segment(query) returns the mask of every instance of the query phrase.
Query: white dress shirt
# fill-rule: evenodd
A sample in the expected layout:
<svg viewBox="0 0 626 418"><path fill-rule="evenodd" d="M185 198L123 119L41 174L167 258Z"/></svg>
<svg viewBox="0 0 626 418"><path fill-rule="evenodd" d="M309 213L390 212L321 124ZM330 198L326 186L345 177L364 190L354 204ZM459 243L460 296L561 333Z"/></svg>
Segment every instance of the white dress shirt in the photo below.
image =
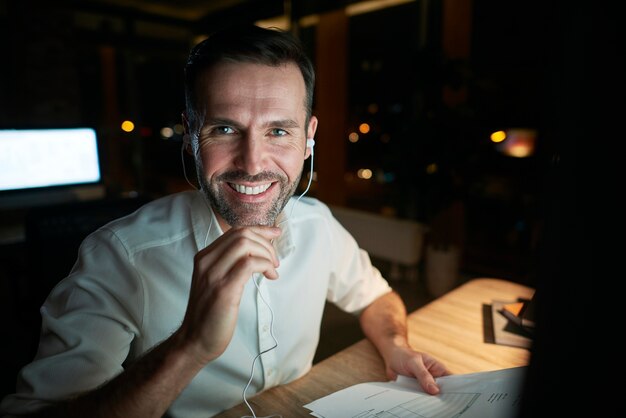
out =
<svg viewBox="0 0 626 418"><path fill-rule="evenodd" d="M17 393L5 397L0 407L2 413L16 414L37 410L51 401L97 387L122 372L126 365L169 336L180 326L186 310L195 254L223 233L200 192L188 191L155 200L132 214L108 224L86 238L81 245L78 259L69 276L57 285L41 308L42 322L41 340L35 360L22 369L18 377ZM326 299L347 312L357 314L375 299L391 290L387 282L371 264L369 257L332 215L327 206L315 199L303 197L295 206L293 197L277 221L284 232L274 243L280 260L279 280L270 281L257 274L260 293L251 279L245 287L234 336L223 355L203 368L169 408L167 416L179 418L208 417L243 401L242 391L250 378L254 356L276 345L272 333L279 344L256 360L254 378L246 393L247 397L266 389L299 378L310 370L319 338L321 320Z"/></svg>

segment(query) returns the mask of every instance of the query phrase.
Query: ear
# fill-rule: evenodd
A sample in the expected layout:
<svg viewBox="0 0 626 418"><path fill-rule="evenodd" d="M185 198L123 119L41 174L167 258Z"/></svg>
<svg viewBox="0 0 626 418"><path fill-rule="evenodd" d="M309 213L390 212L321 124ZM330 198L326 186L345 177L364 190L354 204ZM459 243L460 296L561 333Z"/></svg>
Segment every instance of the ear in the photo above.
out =
<svg viewBox="0 0 626 418"><path fill-rule="evenodd" d="M315 138L315 134L317 129L318 124L318 120L315 116L311 116L307 129L306 136L306 138ZM308 159L311 154L312 149L306 145L304 159Z"/></svg>

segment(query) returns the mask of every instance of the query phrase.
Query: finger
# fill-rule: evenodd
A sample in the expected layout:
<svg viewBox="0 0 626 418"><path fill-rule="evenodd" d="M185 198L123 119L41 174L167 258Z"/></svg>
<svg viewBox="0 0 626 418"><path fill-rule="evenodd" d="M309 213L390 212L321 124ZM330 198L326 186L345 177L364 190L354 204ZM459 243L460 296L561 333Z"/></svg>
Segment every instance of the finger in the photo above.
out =
<svg viewBox="0 0 626 418"><path fill-rule="evenodd" d="M429 370L424 364L422 360L412 362L409 367L411 372L416 378L420 384L423 389L428 393L434 395L438 394L440 391L439 386L437 385L433 376Z"/></svg>
<svg viewBox="0 0 626 418"><path fill-rule="evenodd" d="M270 251L274 254L274 249L272 244L272 240L279 236L281 232L279 228L255 226L251 227L238 227L232 228L225 233L207 248L214 247L227 246L235 240L242 238L253 240L266 247Z"/></svg>
<svg viewBox="0 0 626 418"><path fill-rule="evenodd" d="M431 366L429 368L430 372L434 377L438 377L450 375L452 374L442 363L436 362Z"/></svg>
<svg viewBox="0 0 626 418"><path fill-rule="evenodd" d="M262 273L266 278L274 280L278 278L278 272L268 260L263 258L248 257L239 259L237 263L234 264L232 269L228 273L225 278L227 280L237 280L245 282L255 273Z"/></svg>
<svg viewBox="0 0 626 418"><path fill-rule="evenodd" d="M431 374L435 377L445 376L452 374L445 366L444 364L438 361L433 357L427 354L422 354L422 360L425 366Z"/></svg>
<svg viewBox="0 0 626 418"><path fill-rule="evenodd" d="M211 280L233 280L235 276L234 272L240 272L243 274L242 279L248 279L247 273L251 274L256 272L263 273L268 273L268 278L277 278L275 256L271 250L257 241L249 239L245 237L237 237L223 249L213 262L207 257L200 261L200 268L204 275ZM237 269L234 268L239 265Z"/></svg>
<svg viewBox="0 0 626 418"><path fill-rule="evenodd" d="M244 227L242 228L234 228L228 231L205 249L200 252L202 262L199 267L206 267L211 264L224 257L224 253L230 249L230 247L241 245L241 249L245 250L244 244L246 240L250 240L264 247L275 266L278 266L279 262L274 247L270 241L280 235L280 229L273 227Z"/></svg>
<svg viewBox="0 0 626 418"><path fill-rule="evenodd" d="M272 231L255 230L254 228L238 228L240 229L230 230L196 255L195 259L196 269L202 274L213 267L215 274L223 274L231 268L233 263L240 257L246 255L250 255L269 258L276 267L278 266L278 259L271 243L266 237L271 236L275 236L276 232Z"/></svg>
<svg viewBox="0 0 626 418"><path fill-rule="evenodd" d="M256 226L246 228L245 233L251 233L250 238L255 240L266 247L273 257L272 260L276 267L280 264L277 256L275 247L273 245L273 240L280 236L282 232L280 228L276 227Z"/></svg>

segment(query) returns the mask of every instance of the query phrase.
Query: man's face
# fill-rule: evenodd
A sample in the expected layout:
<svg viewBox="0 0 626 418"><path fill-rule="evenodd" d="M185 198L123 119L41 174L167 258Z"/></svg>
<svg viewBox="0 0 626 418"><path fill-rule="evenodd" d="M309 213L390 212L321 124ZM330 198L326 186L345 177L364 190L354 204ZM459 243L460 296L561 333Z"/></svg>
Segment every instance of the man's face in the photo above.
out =
<svg viewBox="0 0 626 418"><path fill-rule="evenodd" d="M304 160L309 156L310 150L305 147L306 137L314 137L317 121L314 116L306 127L305 96L305 85L301 74L295 63L277 67L248 63L221 63L206 73L201 84L204 93L205 117L199 136L199 153L196 159L197 168L203 175L200 180L203 191L216 211L221 228L226 231L230 226L257 225L273 225L276 218L295 191L301 174Z"/></svg>

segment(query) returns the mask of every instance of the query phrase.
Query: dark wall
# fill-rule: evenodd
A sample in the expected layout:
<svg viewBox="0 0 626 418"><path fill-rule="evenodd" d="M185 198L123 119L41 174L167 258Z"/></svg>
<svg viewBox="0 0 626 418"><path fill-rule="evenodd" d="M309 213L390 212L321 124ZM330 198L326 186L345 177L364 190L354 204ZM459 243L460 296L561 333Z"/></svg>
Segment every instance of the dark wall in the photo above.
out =
<svg viewBox="0 0 626 418"><path fill-rule="evenodd" d="M622 358L626 348L621 338L617 338L623 328L623 294L620 273L623 269L622 233L624 208L621 199L623 158L615 145L624 135L615 134L621 130L623 107L620 100L612 100L626 94L624 77L626 73L623 13L617 6L604 3L560 2L552 5L552 54L546 61L550 84L545 91L546 115L550 123L549 130L556 151L545 183L544 200L545 226L540 248L540 259L537 286L539 320L521 416L619 416L623 411L623 393L625 386L621 378L626 370ZM564 399L554 395L558 392L572 397ZM616 245L604 245L605 242L620 242Z"/></svg>

